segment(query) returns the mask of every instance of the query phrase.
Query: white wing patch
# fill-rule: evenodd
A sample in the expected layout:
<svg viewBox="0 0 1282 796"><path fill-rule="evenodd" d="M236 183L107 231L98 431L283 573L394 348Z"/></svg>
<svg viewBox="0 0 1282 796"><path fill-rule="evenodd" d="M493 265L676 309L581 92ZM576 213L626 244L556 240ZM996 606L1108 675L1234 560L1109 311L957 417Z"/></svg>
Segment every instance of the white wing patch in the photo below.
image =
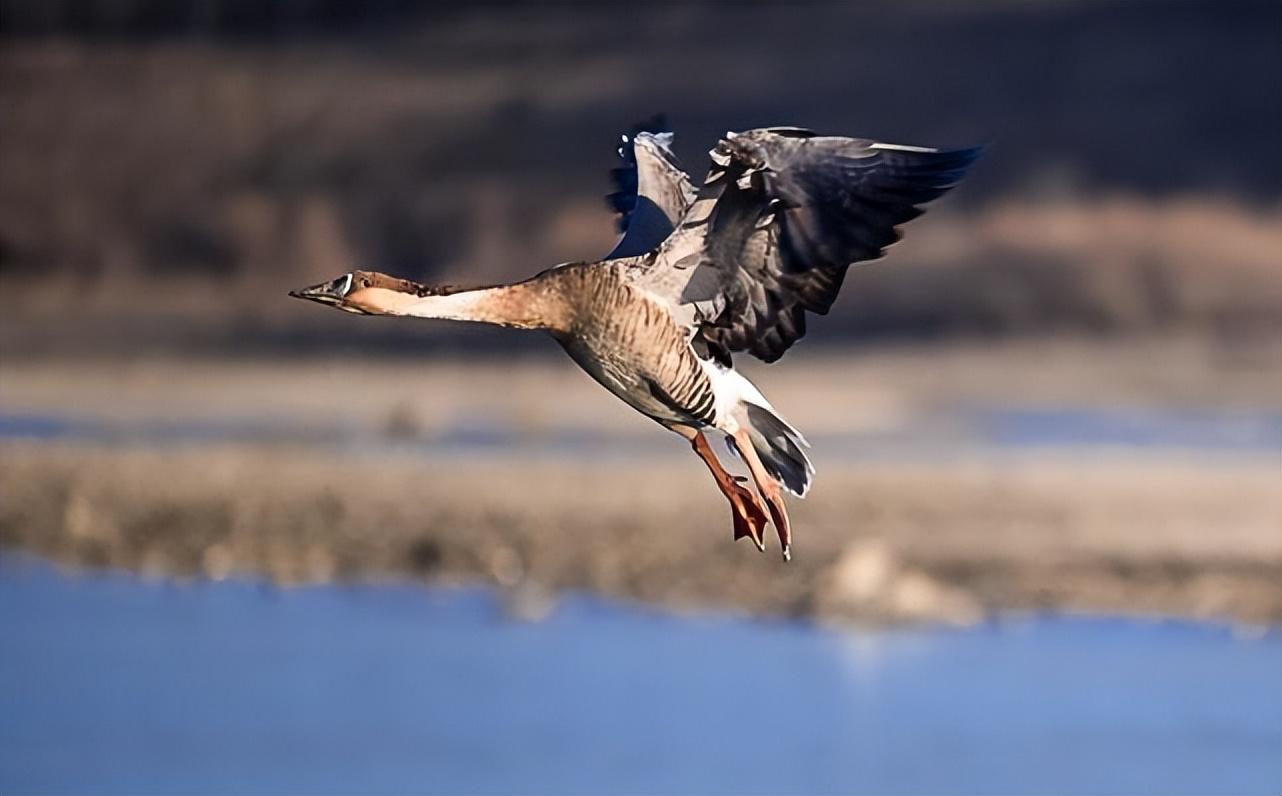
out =
<svg viewBox="0 0 1282 796"><path fill-rule="evenodd" d="M937 153L938 149L923 147L875 142L868 145L868 149L881 150L887 150L911 152L924 153Z"/></svg>

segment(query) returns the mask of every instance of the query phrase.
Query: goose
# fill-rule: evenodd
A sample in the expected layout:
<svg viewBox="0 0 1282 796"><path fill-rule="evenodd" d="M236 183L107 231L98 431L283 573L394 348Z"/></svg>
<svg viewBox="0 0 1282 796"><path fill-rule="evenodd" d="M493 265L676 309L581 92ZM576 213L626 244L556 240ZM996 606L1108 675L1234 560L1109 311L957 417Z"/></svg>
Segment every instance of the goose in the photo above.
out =
<svg viewBox="0 0 1282 796"><path fill-rule="evenodd" d="M615 248L601 261L561 263L521 282L468 289L428 285L378 272L357 270L289 295L353 313L477 322L550 334L585 372L629 406L686 439L732 507L733 539L749 538L763 552L768 522L775 527L784 561L791 560L792 532L783 494L805 497L816 472L806 452L810 444L733 365L732 354L741 352L773 363L807 332L807 314L824 315L830 310L850 266L880 258L900 236L899 226L922 214L924 205L958 184L983 147L945 150L826 135L795 127L772 127L727 133L710 152L711 168L698 188L677 162L669 130L641 128L622 136L621 163L613 172L617 191L609 196L623 233ZM725 468L708 440L723 436L730 451L744 462L756 492Z"/></svg>

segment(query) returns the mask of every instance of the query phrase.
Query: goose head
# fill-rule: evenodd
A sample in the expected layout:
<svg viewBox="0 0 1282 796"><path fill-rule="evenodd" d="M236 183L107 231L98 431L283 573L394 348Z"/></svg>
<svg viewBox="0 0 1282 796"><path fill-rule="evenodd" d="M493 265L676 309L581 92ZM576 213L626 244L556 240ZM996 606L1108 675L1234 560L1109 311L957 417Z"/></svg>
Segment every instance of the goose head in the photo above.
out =
<svg viewBox="0 0 1282 796"><path fill-rule="evenodd" d="M315 302L356 314L396 314L396 310L407 303L431 294L433 290L414 282L377 272L365 271L353 271L328 282L289 292L290 296Z"/></svg>

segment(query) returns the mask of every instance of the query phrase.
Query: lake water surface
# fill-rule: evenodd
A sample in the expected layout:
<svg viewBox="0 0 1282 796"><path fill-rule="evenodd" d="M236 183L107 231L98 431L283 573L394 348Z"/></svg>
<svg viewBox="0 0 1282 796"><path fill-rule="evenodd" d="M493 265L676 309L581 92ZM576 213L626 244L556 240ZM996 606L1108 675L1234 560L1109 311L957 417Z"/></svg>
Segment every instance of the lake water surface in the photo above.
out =
<svg viewBox="0 0 1282 796"><path fill-rule="evenodd" d="M811 435L827 455L844 459L936 457L942 452L965 450L1089 449L1170 450L1275 456L1282 448L1282 413L1275 411L1212 411L1067 407L1055 408L954 406L919 412L908 422L883 430ZM621 435L564 428L544 429L535 434L513 426L510 419L491 417L455 417L442 432L409 439L361 426L328 425L319 428L280 417L210 417L175 420L147 419L128 421L69 415L0 412L0 439L158 447L229 442L251 443L286 442L325 445L342 449L386 452L389 447L430 455L476 453L590 456L689 455L665 435Z"/></svg>
<svg viewBox="0 0 1282 796"><path fill-rule="evenodd" d="M1282 636L1276 631L1244 636L1222 626L1110 619L1036 618L960 630L831 631L795 622L675 616L580 596L565 598L547 620L533 624L509 621L489 591L397 585L325 586L279 589L248 581L178 584L117 573L67 574L26 556L0 557L0 786L3 793L343 792L946 793L1279 793L1282 788Z"/></svg>

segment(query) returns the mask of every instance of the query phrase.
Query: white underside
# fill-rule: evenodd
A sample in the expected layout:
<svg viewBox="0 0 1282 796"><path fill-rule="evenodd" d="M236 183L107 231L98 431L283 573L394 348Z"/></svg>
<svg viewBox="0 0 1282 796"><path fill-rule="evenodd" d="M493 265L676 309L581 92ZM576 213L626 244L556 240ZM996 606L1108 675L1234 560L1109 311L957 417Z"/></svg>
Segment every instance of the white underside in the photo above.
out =
<svg viewBox="0 0 1282 796"><path fill-rule="evenodd" d="M744 419L742 412L738 411L743 403L749 403L767 409L800 438L805 439L791 424L786 421L757 388L745 377L732 368L727 368L712 360L699 360L711 383L714 391L716 419L713 427L728 434L734 434L739 428Z"/></svg>

